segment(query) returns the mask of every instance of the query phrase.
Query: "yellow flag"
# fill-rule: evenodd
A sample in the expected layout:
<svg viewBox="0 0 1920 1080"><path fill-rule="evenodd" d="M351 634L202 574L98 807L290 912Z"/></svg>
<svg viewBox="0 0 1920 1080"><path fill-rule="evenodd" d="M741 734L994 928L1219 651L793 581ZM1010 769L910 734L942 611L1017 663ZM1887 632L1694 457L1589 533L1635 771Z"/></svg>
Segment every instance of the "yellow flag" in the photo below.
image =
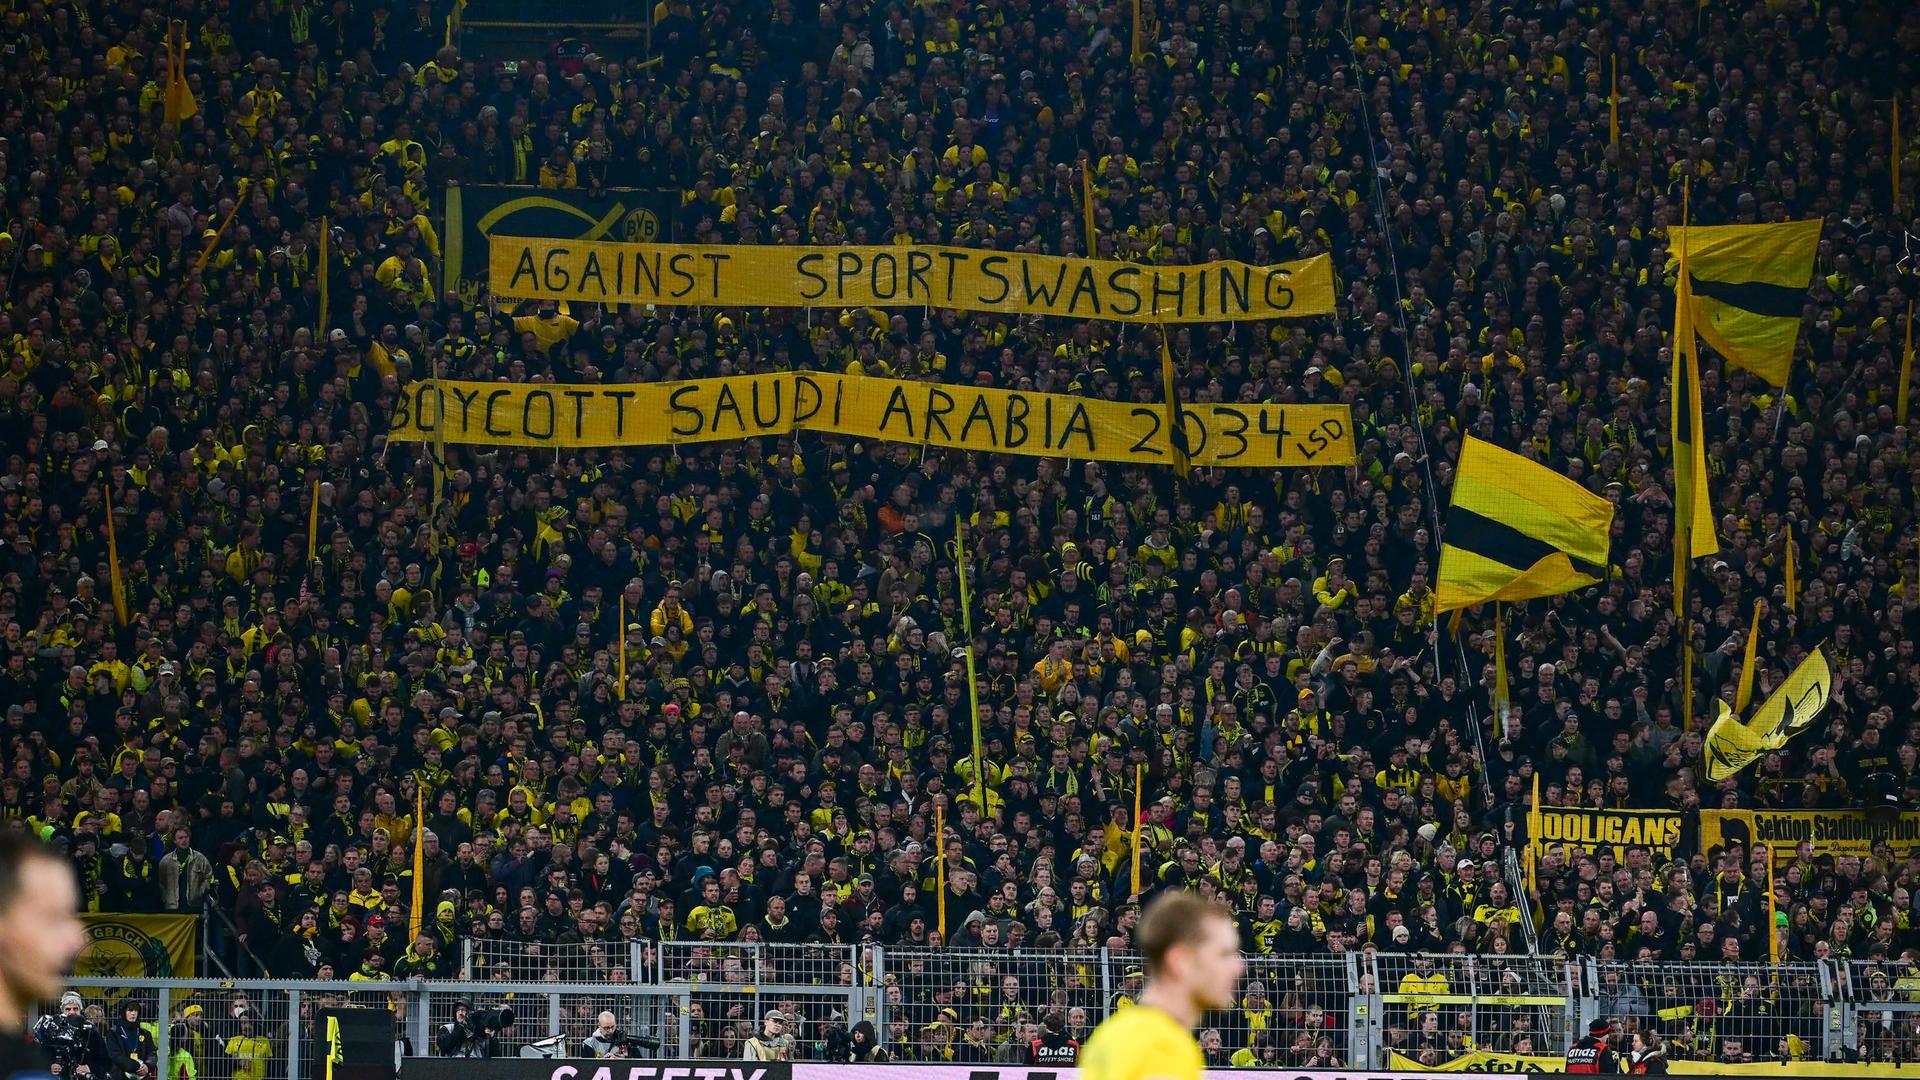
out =
<svg viewBox="0 0 1920 1080"><path fill-rule="evenodd" d="M1675 476L1674 602L1676 614L1684 616L1684 596L1687 565L1692 559L1718 552L1708 489L1697 353L1688 230L1682 228L1677 239L1679 266L1677 277L1670 397L1673 465Z"/></svg>
<svg viewBox="0 0 1920 1080"><path fill-rule="evenodd" d="M1693 327L1732 367L1749 370L1776 387L1787 384L1819 241L1820 220L1753 225L1691 226L1669 238L1685 252L1683 264L1689 269L1688 293Z"/></svg>
<svg viewBox="0 0 1920 1080"><path fill-rule="evenodd" d="M1754 606L1749 633L1745 642L1741 673L1736 692L1734 711L1744 713L1751 699L1755 678L1760 619L1764 606L1764 600L1756 599Z"/></svg>
<svg viewBox="0 0 1920 1080"><path fill-rule="evenodd" d="M934 841L936 850L937 925L942 944L946 944L946 850L944 830L944 804L935 802L936 826Z"/></svg>
<svg viewBox="0 0 1920 1080"><path fill-rule="evenodd" d="M407 948L411 949L415 940L420 936L424 919L425 892L424 833L424 785L416 786L416 811L414 817L414 830L412 860L412 870L413 874Z"/></svg>
<svg viewBox="0 0 1920 1080"><path fill-rule="evenodd" d="M1558 472L1480 439L1467 437L1460 453L1445 527L1436 590L1436 609L1443 613L1495 600L1514 601L1560 594L1597 583L1606 576L1613 511L1611 503Z"/></svg>
<svg viewBox="0 0 1920 1080"><path fill-rule="evenodd" d="M188 46L188 38L184 22L176 20L169 22L163 104L163 121L169 126L176 126L199 113L198 103L186 78L184 57Z"/></svg>
<svg viewBox="0 0 1920 1080"><path fill-rule="evenodd" d="M1915 357L1914 334L1914 302L1909 300L1906 314L1905 337L1905 346L1898 381L1895 409L1897 423L1905 424L1908 418L1912 371Z"/></svg>
<svg viewBox="0 0 1920 1080"><path fill-rule="evenodd" d="M1831 666L1824 642L1790 673L1786 681L1745 722L1720 702L1719 714L1706 736L1704 752L1704 774L1708 781L1716 783L1740 772L1765 754L1785 746L1792 737L1809 727L1829 702L1834 683Z"/></svg>

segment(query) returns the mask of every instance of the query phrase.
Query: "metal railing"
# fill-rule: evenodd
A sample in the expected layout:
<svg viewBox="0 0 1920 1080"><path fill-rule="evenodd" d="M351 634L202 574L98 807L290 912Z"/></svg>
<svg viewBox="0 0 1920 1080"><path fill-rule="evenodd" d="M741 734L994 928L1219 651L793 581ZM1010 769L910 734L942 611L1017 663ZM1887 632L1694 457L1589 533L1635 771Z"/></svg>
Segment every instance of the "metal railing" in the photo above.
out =
<svg viewBox="0 0 1920 1080"><path fill-rule="evenodd" d="M343 981L74 979L74 988L103 1012L133 1000L154 1029L166 1077L205 1080L296 1080L317 1075L316 1010L343 1004L387 1008L410 1053L433 1054L437 1036L462 1001L478 1008L512 1006L519 1020L500 1040L505 1055L556 1036L575 1051L606 1009L622 1030L660 1038L664 1058L735 1058L768 1011L789 1013L797 1059L820 1059L829 1031L870 1019L888 1047L936 1051L1014 1045L1050 1011L1064 1013L1070 1034L1081 1036L1138 996L1143 982L1138 956L1111 950L1064 952L720 942L621 943L602 946L617 962L604 963L592 943L541 956L542 971L635 973L635 978L512 978L520 959L469 947L467 969L487 977L461 980ZM1676 1060L1893 1060L1911 1052L1911 1032L1920 1021L1920 964L1863 962L1692 964L1521 956L1373 952L1251 956L1235 1007L1207 1017L1205 1028L1227 1054L1244 1049L1288 1063L1312 1058L1350 1068L1384 1068L1389 1050L1424 1065L1439 1066L1470 1051L1557 1056L1592 1018L1609 1016L1625 1031L1659 1030Z"/></svg>
<svg viewBox="0 0 1920 1080"><path fill-rule="evenodd" d="M1585 977L1594 1015L1614 1018L1626 1031L1657 1028L1669 1035L1669 1055L1675 1060L1779 1062L1797 1060L1824 1060L1861 1045L1856 1033L1843 1030L1845 1015L1863 1009L1866 1003L1846 986L1846 970L1832 963L1636 963L1592 960L1585 962Z"/></svg>

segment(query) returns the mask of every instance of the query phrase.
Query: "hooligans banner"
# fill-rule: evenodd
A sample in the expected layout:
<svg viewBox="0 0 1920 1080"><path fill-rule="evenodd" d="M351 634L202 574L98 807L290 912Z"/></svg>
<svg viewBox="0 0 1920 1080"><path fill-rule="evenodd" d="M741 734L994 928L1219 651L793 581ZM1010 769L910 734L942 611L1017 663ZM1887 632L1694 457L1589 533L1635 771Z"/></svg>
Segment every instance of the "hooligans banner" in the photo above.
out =
<svg viewBox="0 0 1920 1080"><path fill-rule="evenodd" d="M121 978L130 984L144 979L165 978L193 978L196 974L197 926L198 916L149 914L81 914L87 941L76 963L77 975L98 978Z"/></svg>
<svg viewBox="0 0 1920 1080"><path fill-rule="evenodd" d="M1705 810L1700 811L1700 849L1704 851L1735 842L1750 850L1756 845L1768 846L1776 865L1794 861L1799 844L1808 843L1812 856L1870 855L1876 844L1888 843L1898 858L1920 849L1920 812L1906 812L1885 820L1872 820L1864 811L1834 810L1786 811L1760 810Z"/></svg>
<svg viewBox="0 0 1920 1080"><path fill-rule="evenodd" d="M621 244L495 236L491 244L488 281L494 297L600 303L780 307L930 307L1141 322L1191 322L1302 317L1329 314L1335 309L1332 273L1327 255L1264 267L1229 261L1183 266L1159 266L1026 253L937 246L809 246Z"/></svg>
<svg viewBox="0 0 1920 1080"><path fill-rule="evenodd" d="M671 239L672 210L678 204L680 192L616 188L598 192L505 185L467 185L448 188L445 198L444 256L442 290L457 290L463 302L472 307L486 271L490 237L555 237L592 241L650 242Z"/></svg>
<svg viewBox="0 0 1920 1080"><path fill-rule="evenodd" d="M425 380L404 386L389 429L392 440L560 448L690 444L814 431L961 450L1162 465L1174 462L1165 405L1116 402L1065 395L823 373L784 373L645 384L518 384ZM1350 464L1356 459L1350 412L1346 405L1206 404L1180 407L1180 423L1188 455L1195 466L1297 467Z"/></svg>
<svg viewBox="0 0 1920 1080"><path fill-rule="evenodd" d="M1538 835L1529 838L1536 851L1544 851L1555 844L1566 844L1592 853L1604 848L1613 849L1616 859L1624 861L1626 849L1636 846L1650 848L1657 862L1669 861L1682 832L1683 815L1674 811L1650 810L1595 810L1546 806L1537 813Z"/></svg>

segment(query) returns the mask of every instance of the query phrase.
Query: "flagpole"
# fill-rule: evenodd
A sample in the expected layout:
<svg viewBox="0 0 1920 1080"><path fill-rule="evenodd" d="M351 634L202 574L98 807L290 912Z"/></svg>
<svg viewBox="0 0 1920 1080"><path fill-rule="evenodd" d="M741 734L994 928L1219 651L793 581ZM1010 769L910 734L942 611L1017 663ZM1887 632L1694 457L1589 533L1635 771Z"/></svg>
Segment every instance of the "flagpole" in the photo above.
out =
<svg viewBox="0 0 1920 1080"><path fill-rule="evenodd" d="M330 299L330 217L323 214L320 223L320 234L318 244L318 316L315 329L316 339L325 339L328 330Z"/></svg>
<svg viewBox="0 0 1920 1080"><path fill-rule="evenodd" d="M1611 67L1611 91L1609 101L1609 129L1610 145L1618 147L1620 140L1618 105L1618 66L1616 53L1610 57Z"/></svg>
<svg viewBox="0 0 1920 1080"><path fill-rule="evenodd" d="M1766 861L1767 869L1768 921L1770 957L1771 963L1778 965L1781 961L1780 932L1776 924L1777 918L1777 901L1775 891L1775 880L1774 861L1769 848Z"/></svg>
<svg viewBox="0 0 1920 1080"><path fill-rule="evenodd" d="M971 720L973 770L980 814L984 820L988 811L985 774L983 770L980 710L970 609L970 595L966 571L967 557L962 519L956 515L955 522L957 575L960 594L963 631L967 639L965 652Z"/></svg>
<svg viewBox="0 0 1920 1080"><path fill-rule="evenodd" d="M1689 411L1685 418L1691 425L1691 404L1688 363L1693 333L1689 309L1690 289L1686 231L1690 221L1690 176L1683 178L1682 229L1680 234L1675 299L1672 388L1673 416L1670 422L1675 484L1672 592L1679 651L1682 730L1691 731L1693 724L1692 644L1686 609L1686 580L1691 558L1690 533L1694 509L1694 490L1701 478L1692 476L1691 443L1699 439L1701 432L1691 431L1687 447L1683 447L1678 434L1684 407ZM1685 484L1682 480L1682 454L1687 455Z"/></svg>
<svg viewBox="0 0 1920 1080"><path fill-rule="evenodd" d="M317 561L317 539L320 510L321 478L316 473L311 484L309 513L308 518L308 560L310 565Z"/></svg>
<svg viewBox="0 0 1920 1080"><path fill-rule="evenodd" d="M1789 611L1797 613L1797 595L1798 589L1796 547L1790 521L1784 524L1785 533L1784 586L1786 594L1786 605Z"/></svg>
<svg viewBox="0 0 1920 1080"><path fill-rule="evenodd" d="M1537 896L1536 868L1538 856L1537 847L1540 828L1540 773L1536 770L1533 775L1531 785L1531 800L1527 816L1528 826L1527 867L1529 893Z"/></svg>
<svg viewBox="0 0 1920 1080"><path fill-rule="evenodd" d="M1165 322L1157 323L1161 340L1163 393L1165 401L1166 422L1173 463L1181 477L1190 475L1191 467L1183 424L1183 414L1177 394L1177 382L1168 329Z"/></svg>
<svg viewBox="0 0 1920 1080"><path fill-rule="evenodd" d="M208 240L196 261L195 269L204 270L223 237L237 216L245 197L244 184L245 178L242 178L242 190L235 195L235 205L218 226L213 237Z"/></svg>
<svg viewBox="0 0 1920 1080"><path fill-rule="evenodd" d="M1090 155L1088 160L1083 160L1081 170L1086 257L1090 259L1098 258L1096 218L1094 203L1094 188L1090 171Z"/></svg>
<svg viewBox="0 0 1920 1080"><path fill-rule="evenodd" d="M1897 89L1892 97L1891 141L1890 176L1892 209L1896 216L1901 212L1902 197L1901 180L1901 156L1903 152L1899 95Z"/></svg>
<svg viewBox="0 0 1920 1080"><path fill-rule="evenodd" d="M1137 898L1141 891L1141 842L1142 794L1144 783L1144 763L1136 764L1135 775L1134 810L1131 849L1132 895Z"/></svg>
<svg viewBox="0 0 1920 1080"><path fill-rule="evenodd" d="M937 850L936 861L937 905L937 923L942 945L946 944L947 923L946 916L946 864L944 830L944 804L936 802L936 828L935 845Z"/></svg>
<svg viewBox="0 0 1920 1080"><path fill-rule="evenodd" d="M1496 741L1501 737L1504 727L1505 710L1510 699L1510 690L1505 653L1504 615L1500 601L1494 601L1495 620L1494 661L1496 668L1495 684L1493 690L1493 734Z"/></svg>
<svg viewBox="0 0 1920 1080"><path fill-rule="evenodd" d="M109 585L117 625L124 627L128 621L122 572L117 549L117 533L110 487L103 482L103 495L105 499L105 525L109 551Z"/></svg>
<svg viewBox="0 0 1920 1080"><path fill-rule="evenodd" d="M1905 424L1908 417L1911 379L1915 356L1914 333L1914 321L1915 305L1913 300L1909 300L1906 313L1905 344L1903 359L1899 374L1895 409L1897 423Z"/></svg>
<svg viewBox="0 0 1920 1080"><path fill-rule="evenodd" d="M618 683L616 694L618 700L625 701L627 696L627 660L625 650L625 639L627 635L627 620L625 599L623 590L618 599L618 614L616 666Z"/></svg>
<svg viewBox="0 0 1920 1080"><path fill-rule="evenodd" d="M1749 632L1744 649L1741 673L1737 686L1734 708L1736 714L1744 713L1751 701L1755 678L1755 671L1760 620L1765 603L1763 599L1756 597Z"/></svg>
<svg viewBox="0 0 1920 1080"><path fill-rule="evenodd" d="M424 911L425 894L423 837L424 833L424 784L416 782L416 811L414 823L414 844L412 856L413 872L409 936L407 946L410 950L421 933Z"/></svg>

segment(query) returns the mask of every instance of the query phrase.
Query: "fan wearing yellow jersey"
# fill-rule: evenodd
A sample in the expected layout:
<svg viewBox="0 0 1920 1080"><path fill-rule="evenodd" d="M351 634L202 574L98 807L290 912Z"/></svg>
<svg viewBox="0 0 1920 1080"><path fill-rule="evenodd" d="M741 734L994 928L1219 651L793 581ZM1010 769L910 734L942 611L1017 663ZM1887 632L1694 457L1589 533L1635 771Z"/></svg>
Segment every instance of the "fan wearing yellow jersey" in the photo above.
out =
<svg viewBox="0 0 1920 1080"><path fill-rule="evenodd" d="M1081 1080L1202 1080L1205 1060L1193 1031L1206 1011L1231 1007L1244 967L1237 930L1227 911L1186 892L1164 894L1148 906L1137 929L1138 942L1144 956L1147 982L1136 1005L1118 1011L1093 1031L1080 1058Z"/></svg>

